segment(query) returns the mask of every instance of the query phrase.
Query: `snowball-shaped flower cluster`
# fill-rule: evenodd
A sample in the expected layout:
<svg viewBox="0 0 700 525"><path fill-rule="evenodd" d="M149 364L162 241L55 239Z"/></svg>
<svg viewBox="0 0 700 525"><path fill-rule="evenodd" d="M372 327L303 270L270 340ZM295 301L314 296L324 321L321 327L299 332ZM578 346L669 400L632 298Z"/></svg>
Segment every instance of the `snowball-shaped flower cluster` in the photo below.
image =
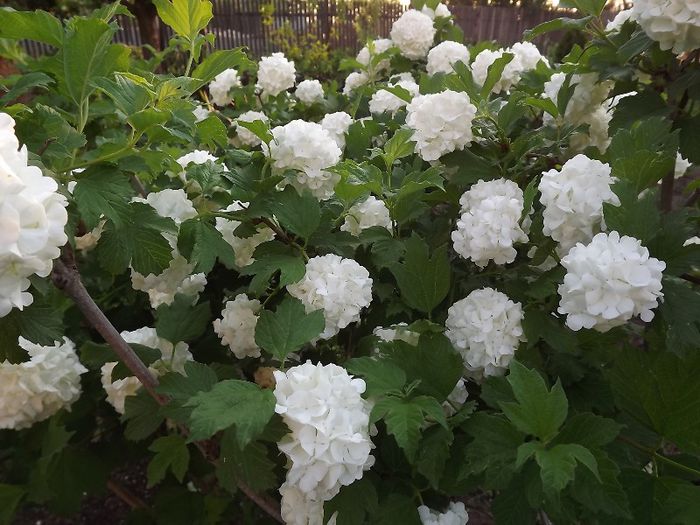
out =
<svg viewBox="0 0 700 525"><path fill-rule="evenodd" d="M424 161L436 160L446 154L457 150L461 150L470 143L473 137L472 122L476 114L476 108L470 101L469 97L466 93L447 90L436 94L420 95L414 98L408 106L407 111L406 124L415 131L412 138L416 143L416 151Z"/></svg>
<svg viewBox="0 0 700 525"><path fill-rule="evenodd" d="M30 427L35 423L49 418L63 408L70 409L70 406L81 394L80 376L88 370L79 362L73 342L64 337L63 343L56 342L51 346L41 346L19 337L19 346L28 353L30 360L16 365L7 361L0 363L0 429L21 429Z"/></svg>
<svg viewBox="0 0 700 525"><path fill-rule="evenodd" d="M368 198L361 202L355 204L350 208L340 229L348 232L355 236L359 236L362 230L377 226L385 228L390 231L392 230L392 223L388 208L383 201L373 196L369 196Z"/></svg>
<svg viewBox="0 0 700 525"><path fill-rule="evenodd" d="M306 79L299 83L295 91L295 96L302 102L308 105L324 100L324 92L323 87L318 80L310 80Z"/></svg>
<svg viewBox="0 0 700 525"><path fill-rule="evenodd" d="M275 236L274 232L266 225L261 225L257 226L256 233L247 237L236 237L235 232L242 222L235 220L231 220L221 217L217 217L215 227L221 233L222 237L232 248L234 252L236 265L240 267L246 266L254 262L253 254L255 250L259 245L272 240ZM239 201L236 201L222 211L227 212L233 212L242 210L247 203Z"/></svg>
<svg viewBox="0 0 700 525"><path fill-rule="evenodd" d="M371 59L375 56L379 55L387 51L395 45L390 39L377 39L372 42L372 50L371 52L369 46L364 46L359 52L356 58L357 62L366 67L369 68L371 64ZM382 71L390 69L390 60L386 59L382 59L375 67L375 71Z"/></svg>
<svg viewBox="0 0 700 525"><path fill-rule="evenodd" d="M306 274L299 282L286 286L289 293L303 303L307 312L323 309L325 321L325 327L320 337L324 339L328 339L353 322L360 321L360 311L372 302L372 281L366 268L351 259L346 259L334 254L312 257L306 264Z"/></svg>
<svg viewBox="0 0 700 525"><path fill-rule="evenodd" d="M184 190L180 189L165 189L158 192L153 192L148 194L145 199L141 198L134 198L133 201L146 203L153 207L160 216L172 219L176 224L180 224L185 221L197 216L197 212L192 202L187 196Z"/></svg>
<svg viewBox="0 0 700 525"><path fill-rule="evenodd" d="M4 317L14 308L22 309L33 302L32 294L26 291L30 285L29 277L34 274L44 278L51 272L54 259L60 255L60 249L68 240L64 230L68 217L66 210L67 199L58 192L58 185L53 179L43 175L40 168L28 165L28 153L26 147L20 148L14 129L15 121L8 115L0 112L0 317Z"/></svg>
<svg viewBox="0 0 700 525"><path fill-rule="evenodd" d="M616 181L611 175L611 169L609 165L580 154L565 162L560 171L554 169L544 172L538 187L541 193L540 201L544 207L543 217L544 221L543 233L559 243L558 252L563 255L578 242L588 242L599 229L604 229L603 216L603 203L619 205L620 201L610 187Z"/></svg>
<svg viewBox="0 0 700 525"><path fill-rule="evenodd" d="M323 500L314 500L293 485L286 482L278 489L281 496L281 515L283 520L286 525L335 525L337 512L326 523L324 520Z"/></svg>
<svg viewBox="0 0 700 525"><path fill-rule="evenodd" d="M414 60L424 58L432 46L436 30L433 24L433 20L429 16L414 9L409 9L402 14L393 24L390 34L391 39L398 48L404 57Z"/></svg>
<svg viewBox="0 0 700 525"><path fill-rule="evenodd" d="M468 513L463 502L450 502L448 509L443 513L431 509L424 505L418 507L419 516L423 525L466 525L468 521Z"/></svg>
<svg viewBox="0 0 700 525"><path fill-rule="evenodd" d="M276 400L275 410L291 430L278 444L279 449L289 458L290 466L286 479L287 484L295 487L311 500L318 501L329 500L339 492L340 488L360 479L364 471L370 468L374 461L370 453L373 446L369 436L369 417L372 405L361 397L366 387L364 380L351 377L345 369L334 364L322 365L308 362L291 368L286 372L274 371L276 383L274 393Z"/></svg>
<svg viewBox="0 0 700 525"><path fill-rule="evenodd" d="M462 355L465 366L470 375L477 379L486 376L502 375L507 369L520 342L525 340L522 327L523 311L520 303L515 303L504 294L491 288L484 288L473 291L465 298L453 304L448 310L446 335L455 347Z"/></svg>
<svg viewBox="0 0 700 525"><path fill-rule="evenodd" d="M573 247L560 262L567 271L564 281L558 288L561 299L558 311L567 316L566 325L576 332L582 328L592 328L600 332L605 332L628 321L633 317L638 316L647 323L655 317L653 312L662 296L662 272L666 266L664 262L650 256L648 251L635 237L621 236L614 231L609 234L598 233L587 246L580 243Z"/></svg>
<svg viewBox="0 0 700 525"><path fill-rule="evenodd" d="M269 118L262 112L250 110L243 113L236 118L236 136L240 144L255 147L261 144L260 138L251 131L244 127L239 125L240 122L250 123L256 121L261 121L267 123L269 122Z"/></svg>
<svg viewBox="0 0 700 525"><path fill-rule="evenodd" d="M132 331L125 331L120 334L127 344L136 344L159 350L162 357L149 366L150 371L156 375L172 371L182 374L185 372L184 367L185 363L193 359L187 344L183 342L173 343L163 338L158 336L155 328L145 327ZM107 400L120 415L124 413L126 398L136 394L142 385L135 376L129 376L112 381L112 373L118 362L108 362L101 367L101 379L102 385L107 395Z"/></svg>
<svg viewBox="0 0 700 525"><path fill-rule="evenodd" d="M445 41L432 48L428 54L427 67L428 74L432 76L438 73L443 73L448 74L453 72L453 65L458 62L462 62L466 65L469 65L470 54L468 48L464 45L460 43L452 41Z"/></svg>
<svg viewBox="0 0 700 525"><path fill-rule="evenodd" d="M370 113L377 114L388 112L394 113L407 104L405 100L384 89L380 89L374 93L369 103ZM390 82L390 85L400 87L406 90L412 98L419 94L419 87L409 72L399 75Z"/></svg>
<svg viewBox="0 0 700 525"><path fill-rule="evenodd" d="M258 78L257 85L262 91L262 96L275 96L295 86L296 79L296 71L294 62L285 58L284 54L280 52L275 52L271 56L263 57L260 61L258 67Z"/></svg>
<svg viewBox="0 0 700 525"><path fill-rule="evenodd" d="M512 89L520 80L524 72L535 68L540 60L547 61L541 54L538 49L534 44L527 42L519 42L506 49L490 50L486 49L482 51L476 56L472 65L472 72L475 83L481 86L485 83L490 66L505 53L509 53L514 56L511 60L504 68L500 78L492 88L492 92L498 93Z"/></svg>
<svg viewBox="0 0 700 525"><path fill-rule="evenodd" d="M440 2L434 10L426 5L425 4L421 10L422 13L428 16L432 19L439 18L446 18L451 16L449 9L444 3Z"/></svg>
<svg viewBox="0 0 700 525"><path fill-rule="evenodd" d="M241 85L240 79L236 69L229 68L220 73L214 78L209 85L209 90L212 102L218 106L225 106L231 103L230 90Z"/></svg>
<svg viewBox="0 0 700 525"><path fill-rule="evenodd" d="M636 20L648 36L659 43L660 49L665 50L671 49L676 54L694 50L700 47L700 4L695 1L681 0L635 0L631 10L631 17Z"/></svg>
<svg viewBox="0 0 700 525"><path fill-rule="evenodd" d="M262 305L257 299L250 299L244 294L239 294L231 301L227 301L221 313L221 318L213 321L214 330L221 340L222 345L227 345L238 359L242 359L246 357L260 357L261 353L259 348L255 341L255 331L258 319L258 313Z"/></svg>
<svg viewBox="0 0 700 525"><path fill-rule="evenodd" d="M346 141L346 135L350 127L354 121L352 117L346 112L336 112L332 113L326 114L320 122L321 127L328 132L341 150L344 148Z"/></svg>
<svg viewBox="0 0 700 525"><path fill-rule="evenodd" d="M186 154L179 157L176 161L184 170L188 165L193 164L199 165L204 164L209 161L214 162L218 161L218 158L214 156L209 152L205 150L194 150L191 152Z"/></svg>
<svg viewBox="0 0 700 525"><path fill-rule="evenodd" d="M519 226L524 206L524 194L515 182L504 179L485 182L481 180L464 193L460 200L462 214L457 223L457 230L453 231L451 236L455 251L466 259L470 259L478 266L483 268L492 260L497 264L508 264L515 260L517 253L514 247L515 243L528 241L528 234Z"/></svg>
<svg viewBox="0 0 700 525"><path fill-rule="evenodd" d="M343 95L350 96L355 90L369 82L369 76L364 72L351 72L345 80L345 84L343 90Z"/></svg>
<svg viewBox="0 0 700 525"><path fill-rule="evenodd" d="M298 120L294 120L283 126L277 126L271 130L274 138L269 147L269 154L273 161L273 166L280 170L295 170L299 173L291 182L298 190L308 189L318 200L325 200L332 197L335 185L340 179L339 175L325 170L339 162L342 152L331 135L319 124ZM263 149L268 150L267 146L263 144Z"/></svg>

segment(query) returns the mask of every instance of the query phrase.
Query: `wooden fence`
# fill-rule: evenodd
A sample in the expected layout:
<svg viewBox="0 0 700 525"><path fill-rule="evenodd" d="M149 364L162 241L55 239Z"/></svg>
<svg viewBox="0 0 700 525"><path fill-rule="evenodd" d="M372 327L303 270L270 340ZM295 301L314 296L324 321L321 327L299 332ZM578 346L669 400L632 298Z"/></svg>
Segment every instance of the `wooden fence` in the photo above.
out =
<svg viewBox="0 0 700 525"><path fill-rule="evenodd" d="M370 31L375 36L388 37L393 22L406 8L399 3L385 0L317 0L313 2L302 0L212 0L214 17L207 30L216 36L216 49L227 49L244 46L248 48L253 56L262 56L276 50L273 34L284 28L298 34L312 34L332 48L356 51L363 45L357 31L365 22L365 14L368 9L374 10L373 24ZM451 7L456 21L464 32L467 42L494 40L506 46L521 40L524 30L535 26L545 21L570 13L549 9L524 8L501 6L472 6L459 5ZM137 46L143 44L136 19L120 16L118 21L121 28L115 37L116 42ZM33 56L44 54L52 48L36 42L24 42L25 50ZM535 41L544 49L560 35L553 34L540 37ZM170 28L161 23L161 42L167 42L172 35ZM611 18L615 13L607 13Z"/></svg>

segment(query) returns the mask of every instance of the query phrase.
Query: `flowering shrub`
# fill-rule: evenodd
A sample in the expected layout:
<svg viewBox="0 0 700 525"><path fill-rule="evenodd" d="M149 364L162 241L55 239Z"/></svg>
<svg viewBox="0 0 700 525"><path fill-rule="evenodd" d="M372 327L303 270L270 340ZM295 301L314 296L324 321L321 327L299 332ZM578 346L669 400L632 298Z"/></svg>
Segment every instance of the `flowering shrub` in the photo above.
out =
<svg viewBox="0 0 700 525"><path fill-rule="evenodd" d="M0 520L9 523L15 510L38 503L64 515L76 512L83 497L108 488L125 498L112 473L118 466L146 464L149 494L128 519L134 523L463 524L485 514L492 523L614 523L695 524L700 522L700 389L700 242L697 238L699 185L693 167L700 163L698 10L682 2L641 2L605 27L602 0L572 2L581 16L551 21L527 32L526 38L569 27L585 30L589 41L555 65L527 40L502 49L467 48L444 3L418 1L394 23L390 39L371 39L356 57L343 60L344 86L299 77L294 62L279 52L254 62L240 50L215 51L205 28L213 16L208 0L156 0L159 16L175 33L168 49L146 61L115 42L117 3L63 22L44 12L0 11L0 39L35 39L57 49L42 60L15 55L22 75L8 79L0 119ZM169 55L187 57L180 77L154 71Z"/></svg>

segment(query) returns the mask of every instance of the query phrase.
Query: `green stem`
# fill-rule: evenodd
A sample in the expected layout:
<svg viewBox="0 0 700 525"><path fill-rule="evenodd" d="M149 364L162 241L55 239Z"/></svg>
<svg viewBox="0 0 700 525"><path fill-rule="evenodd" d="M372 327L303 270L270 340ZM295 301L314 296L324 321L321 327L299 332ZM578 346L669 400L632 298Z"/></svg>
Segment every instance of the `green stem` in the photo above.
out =
<svg viewBox="0 0 700 525"><path fill-rule="evenodd" d="M194 42L190 43L189 53L189 57L184 76L189 78L194 59Z"/></svg>
<svg viewBox="0 0 700 525"><path fill-rule="evenodd" d="M659 453L655 450L649 447L643 445L627 437L621 435L616 439L636 449L649 455L652 460L660 461L681 470L700 478L700 471L671 459Z"/></svg>

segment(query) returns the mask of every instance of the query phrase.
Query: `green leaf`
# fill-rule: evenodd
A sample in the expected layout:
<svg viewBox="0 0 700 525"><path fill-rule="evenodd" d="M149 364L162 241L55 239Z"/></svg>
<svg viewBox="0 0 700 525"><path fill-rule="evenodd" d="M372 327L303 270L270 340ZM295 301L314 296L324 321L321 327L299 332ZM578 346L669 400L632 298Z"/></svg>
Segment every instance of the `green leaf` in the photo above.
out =
<svg viewBox="0 0 700 525"><path fill-rule="evenodd" d="M375 515L378 509L378 497L377 492L371 477L366 473L361 479L341 488L339 493L335 497L324 504L324 517L330 517L337 513L336 521L336 525L363 525L369 522L370 518Z"/></svg>
<svg viewBox="0 0 700 525"><path fill-rule="evenodd" d="M545 492L552 494L560 493L574 478L574 472L578 462L587 468L599 479L596 460L589 450L579 444L561 444L548 449L541 448L535 452L535 459L540 468L540 474Z"/></svg>
<svg viewBox="0 0 700 525"><path fill-rule="evenodd" d="M300 195L295 188L291 186L287 186L284 191L275 193L271 199L270 208L281 225L286 229L306 239L310 237L320 225L321 214L319 202L310 192L305 191Z"/></svg>
<svg viewBox="0 0 700 525"><path fill-rule="evenodd" d="M622 426L614 420L602 417L589 412L582 412L574 415L568 419L559 433L552 442L555 443L576 443L588 448L592 448L601 447L610 443L619 435Z"/></svg>
<svg viewBox="0 0 700 525"><path fill-rule="evenodd" d="M413 133L412 129L404 128L399 128L394 134L385 144L383 150L383 157L388 170L390 170L395 161L410 155L414 153L415 149L415 142L411 140Z"/></svg>
<svg viewBox="0 0 700 525"><path fill-rule="evenodd" d="M157 8L158 14L162 21L169 26L180 36L192 42L194 41L199 32L205 28L213 16L212 11L212 3L208 0L173 0L172 2L168 0L154 0L153 2Z"/></svg>
<svg viewBox="0 0 700 525"><path fill-rule="evenodd" d="M620 471L616 464L603 453L593 451L597 464L600 480L596 479L595 475L586 469L577 469L571 493L574 498L589 509L595 512L600 512L613 516L630 519L632 516L627 496L618 478Z"/></svg>
<svg viewBox="0 0 700 525"><path fill-rule="evenodd" d="M578 9L581 13L595 17L600 15L608 0L562 0L560 3L561 7L572 8Z"/></svg>
<svg viewBox="0 0 700 525"><path fill-rule="evenodd" d="M170 341L174 344L182 341L189 342L195 340L203 334L209 324L211 316L209 303L194 305L192 297L178 294L170 305L163 304L158 307L156 313L157 320L155 325L158 335Z"/></svg>
<svg viewBox="0 0 700 525"><path fill-rule="evenodd" d="M616 231L622 235L627 235L637 238L646 246L649 241L658 234L661 227L661 217L655 201L655 191L651 190L641 197L635 185L629 181L622 181L615 184L613 188L620 201L620 206L614 206L608 203L603 204L604 215L607 228L611 231Z"/></svg>
<svg viewBox="0 0 700 525"><path fill-rule="evenodd" d="M57 47L61 47L63 43L63 28L60 20L44 10L28 11L17 11L0 9L0 38L19 40L27 39L45 43Z"/></svg>
<svg viewBox="0 0 700 525"><path fill-rule="evenodd" d="M499 415L491 415L484 412L477 412L470 419L466 421L462 427L468 434L474 437L468 448L466 459L469 471L477 474L490 469L503 469L506 465L510 466L516 461L516 451L526 437L521 433L506 419Z"/></svg>
<svg viewBox="0 0 700 525"><path fill-rule="evenodd" d="M190 454L185 440L180 435L168 435L156 439L149 448L149 450L156 453L152 460L148 464L147 472L148 488L152 487L164 479L168 469L170 469L177 480L182 482L190 461Z"/></svg>
<svg viewBox="0 0 700 525"><path fill-rule="evenodd" d="M267 310L262 311L257 322L255 332L255 341L262 349L268 352L283 363L288 355L315 338L323 331L325 324L322 310L316 310L307 314L303 305L299 300L291 297L286 297L274 312Z"/></svg>
<svg viewBox="0 0 700 525"><path fill-rule="evenodd" d="M97 226L102 215L111 220L115 227L119 228L124 226L130 211L129 202L134 193L127 176L114 167L103 165L88 168L80 177L75 187L73 195L82 219L88 229L92 229Z"/></svg>
<svg viewBox="0 0 700 525"><path fill-rule="evenodd" d="M548 98L527 97L523 101L528 105L546 112L555 118L559 116L559 111L555 102Z"/></svg>
<svg viewBox="0 0 700 525"><path fill-rule="evenodd" d="M162 358L162 354L160 350L145 346L132 343L129 345L142 362L147 366ZM114 381L128 377L133 376L133 372L121 361L118 361L117 364L112 371L111 378ZM112 348L108 345L98 345L106 347L105 352L110 357L109 362L116 361L117 357Z"/></svg>
<svg viewBox="0 0 700 525"><path fill-rule="evenodd" d="M276 465L269 457L267 448L261 442L251 442L245 448L241 449L238 443L234 429L229 429L224 432L221 443L220 463L217 467L217 476L222 486L231 492L234 492L239 481L244 483L254 490L261 491L277 488Z"/></svg>
<svg viewBox="0 0 700 525"><path fill-rule="evenodd" d="M125 412L121 420L126 423L126 427L124 431L124 435L128 440L135 441L143 440L154 432L161 426L165 419L159 411L160 405L142 388L136 395L127 397L125 401Z"/></svg>
<svg viewBox="0 0 700 525"><path fill-rule="evenodd" d="M209 392L202 392L196 395L187 402L186 406L194 407L191 416L191 441L209 438L217 432L234 425L238 445L243 448L262 432L274 413L275 399L271 391L259 388L256 384L245 381L235 380L228 380L217 383Z"/></svg>
<svg viewBox="0 0 700 525"><path fill-rule="evenodd" d="M215 372L208 366L204 364L191 361L184 364L185 375L173 372L160 377L158 386L156 389L158 393L165 395L178 402L183 402L187 400L201 392L208 392L217 382L217 377Z"/></svg>
<svg viewBox="0 0 700 525"><path fill-rule="evenodd" d="M372 525L421 525L421 521L414 501L411 497L398 493L390 493L387 497L381 500L377 512L373 515Z"/></svg>
<svg viewBox="0 0 700 525"><path fill-rule="evenodd" d="M680 355L697 350L700 339L700 318L697 314L700 309L700 294L686 283L670 279L663 279L664 300L659 309L660 314L666 323L666 347Z"/></svg>
<svg viewBox="0 0 700 525"><path fill-rule="evenodd" d="M616 105L614 111L610 124L610 134L613 135L620 129L630 129L639 119L639 115L665 117L671 110L661 95L652 89L643 89L636 94L620 99ZM681 130L681 144L683 139L683 133Z"/></svg>
<svg viewBox="0 0 700 525"><path fill-rule="evenodd" d="M223 123L217 116L212 115L197 123L196 123L199 140L202 143L213 149L217 147L227 147L228 143L228 139L226 126Z"/></svg>
<svg viewBox="0 0 700 525"><path fill-rule="evenodd" d="M383 190L382 185L382 173L379 168L367 162L357 163L355 161L347 159L332 167L327 170L341 175L341 179L336 185L335 192L337 197L347 203L351 203L366 194L371 193L381 195Z"/></svg>
<svg viewBox="0 0 700 525"><path fill-rule="evenodd" d="M537 436L541 441L546 442L555 435L566 418L568 411L568 404L566 396L559 380L550 391L546 385L543 378L534 370L530 370L514 360L510 366L510 372L507 379L512 388L517 402L500 402L499 404L507 417L520 431Z"/></svg>
<svg viewBox="0 0 700 525"><path fill-rule="evenodd" d="M178 250L190 263L195 265L192 273L209 273L214 267L217 260L229 268L235 267L235 255L231 246L223 238L215 226L205 219L195 218L183 222L180 226L178 238Z"/></svg>
<svg viewBox="0 0 700 525"><path fill-rule="evenodd" d="M450 447L454 439L452 432L441 426L434 426L425 431L421 443L416 463L416 467L419 473L426 477L433 488L438 489L440 480L442 476L445 466L450 454Z"/></svg>
<svg viewBox="0 0 700 525"><path fill-rule="evenodd" d="M37 71L22 75L2 97L0 97L0 104L8 104L24 94L36 88L40 88L47 89L50 84L54 83L54 80L49 76L42 72ZM2 11L0 11L0 20L2 17Z"/></svg>
<svg viewBox="0 0 700 525"><path fill-rule="evenodd" d="M400 367L385 359L369 357L361 357L349 360L345 364L346 369L353 374L358 375L363 377L367 385L366 394L369 397L376 397L387 393L400 391L406 383L406 375Z"/></svg>
<svg viewBox="0 0 700 525"><path fill-rule="evenodd" d="M124 113L125 116L130 117L143 110L155 99L156 95L151 84L144 78L131 73L122 72L114 74L114 78L97 78L92 81L93 86L107 94L114 102L117 108Z"/></svg>
<svg viewBox="0 0 700 525"><path fill-rule="evenodd" d="M233 68L238 70L250 68L253 64L241 49L218 50L208 55L193 71L191 76L202 82L195 90L204 85L209 83L219 74L227 69Z"/></svg>
<svg viewBox="0 0 700 525"><path fill-rule="evenodd" d="M528 348L535 346L540 340L544 340L551 348L569 353L575 353L577 349L577 341L575 336L572 331L563 326L562 322L550 314L533 305L532 307L526 307L522 325L527 339L527 344Z"/></svg>
<svg viewBox="0 0 700 525"><path fill-rule="evenodd" d="M26 490L20 486L1 483L0 486L0 524L5 525L11 525L15 511L26 494Z"/></svg>
<svg viewBox="0 0 700 525"><path fill-rule="evenodd" d="M274 138L267 122L260 120L249 121L240 120L236 121L236 125L244 128L250 131L265 144L269 144Z"/></svg>
<svg viewBox="0 0 700 525"><path fill-rule="evenodd" d="M488 73L481 91L481 95L483 98L487 98L497 83L501 78L505 67L513 60L514 56L512 53L505 52L489 66Z"/></svg>
<svg viewBox="0 0 700 525"><path fill-rule="evenodd" d="M573 30L580 30L584 28L593 17L589 16L577 19L573 19L568 17L562 17L547 21L539 25L532 29L526 30L524 34L525 39L529 41L540 35L550 32L556 31Z"/></svg>
<svg viewBox="0 0 700 525"><path fill-rule="evenodd" d="M447 256L446 248L442 247L434 251L432 257L429 256L428 247L424 240L415 234L405 242L406 252L403 263L397 263L390 268L398 283L402 297L409 306L423 312L430 313L446 296L450 286L450 266Z"/></svg>
<svg viewBox="0 0 700 525"><path fill-rule="evenodd" d="M277 241L271 241L258 246L254 253L255 261L240 270L241 275L254 275L249 287L251 292L259 295L264 292L270 280L278 271L280 272L279 283L280 287L297 282L302 279L305 273L305 264L300 255L289 246Z"/></svg>
<svg viewBox="0 0 700 525"><path fill-rule="evenodd" d="M468 149L447 154L441 158L441 162L451 168L456 169L456 173L450 176L450 181L455 184L464 187L468 186L480 180L488 181L499 177L500 172L498 166Z"/></svg>
<svg viewBox="0 0 700 525"><path fill-rule="evenodd" d="M384 420L388 433L394 436L398 445L404 452L409 462L413 463L417 453L421 436L421 431L425 418L422 408L409 399L392 397L386 397L379 400L375 405L371 414L371 421Z"/></svg>

